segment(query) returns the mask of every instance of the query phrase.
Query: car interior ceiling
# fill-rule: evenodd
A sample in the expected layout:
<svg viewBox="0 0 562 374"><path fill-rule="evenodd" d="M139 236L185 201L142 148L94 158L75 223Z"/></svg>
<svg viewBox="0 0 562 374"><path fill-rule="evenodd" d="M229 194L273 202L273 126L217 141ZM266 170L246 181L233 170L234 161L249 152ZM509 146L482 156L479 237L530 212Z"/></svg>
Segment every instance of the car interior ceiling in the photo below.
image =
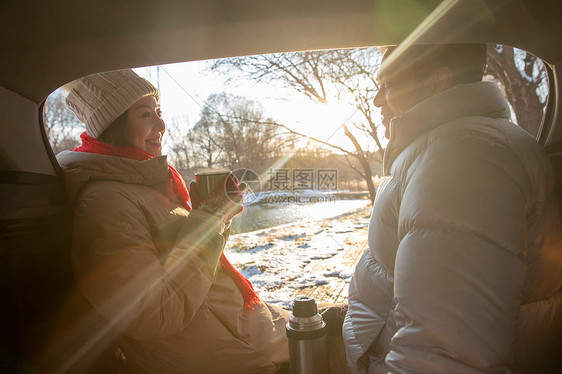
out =
<svg viewBox="0 0 562 374"><path fill-rule="evenodd" d="M0 363L14 372L52 371L116 373L122 371L123 359L116 350L115 336L75 288L70 265L71 232L73 208L66 197L60 174L41 121L42 103L51 92L71 80L94 72L210 58L299 50L399 44L444 2L435 0L419 1L417 12L401 15L386 1L352 1L342 4L317 0L306 2L291 0L274 5L269 2L250 0L242 7L231 1L202 2L187 1L172 8L161 7L159 2L143 1L132 10L120 4L110 6L95 2L69 2L66 8L52 9L52 1L12 2L0 16L0 41L3 56L0 60L0 109L4 115L0 143L0 248L3 301L0 307L3 323L1 329ZM541 143L547 149L556 171L558 191L562 194L562 121L559 115L559 80L562 52L562 27L554 9L559 9L558 0L524 1L505 0L499 1L466 2L449 10L445 17L435 19L416 41L420 43L481 42L513 45L539 56L552 67L551 92ZM467 25L454 34L447 32L460 24ZM126 16L144 22L131 22Z"/></svg>

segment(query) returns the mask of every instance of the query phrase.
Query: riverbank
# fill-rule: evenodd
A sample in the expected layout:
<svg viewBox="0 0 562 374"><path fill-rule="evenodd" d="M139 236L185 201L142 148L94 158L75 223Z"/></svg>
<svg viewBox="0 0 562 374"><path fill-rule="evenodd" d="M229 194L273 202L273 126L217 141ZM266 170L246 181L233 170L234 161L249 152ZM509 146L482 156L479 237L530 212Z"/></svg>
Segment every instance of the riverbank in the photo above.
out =
<svg viewBox="0 0 562 374"><path fill-rule="evenodd" d="M357 261L367 246L367 232L371 208L366 200L363 205L353 208L346 212L326 218L310 218L261 230L231 236L225 249L225 254L233 265L246 277L250 280L264 301L289 309L294 296L301 294L313 296L318 301L347 302L347 287Z"/></svg>
<svg viewBox="0 0 562 374"><path fill-rule="evenodd" d="M315 220L315 221L337 216L357 209L365 206L369 202L366 200L335 200L312 203L278 202L259 204L253 204L245 207L244 211L238 216L234 220L232 224L232 233L237 234L251 232L285 224L301 221L304 219Z"/></svg>

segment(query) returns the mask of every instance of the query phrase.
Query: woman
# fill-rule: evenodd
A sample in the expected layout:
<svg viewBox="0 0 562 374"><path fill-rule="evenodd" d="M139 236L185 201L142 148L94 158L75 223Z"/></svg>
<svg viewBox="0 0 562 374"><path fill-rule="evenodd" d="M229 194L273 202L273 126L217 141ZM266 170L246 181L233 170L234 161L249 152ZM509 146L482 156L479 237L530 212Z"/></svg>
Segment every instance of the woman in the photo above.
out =
<svg viewBox="0 0 562 374"><path fill-rule="evenodd" d="M119 345L127 360L128 370L133 373L273 373L289 358L285 330L289 312L262 303L248 281L230 265L222 253L228 235L230 219L242 211L242 189L234 179L225 180L228 189L218 188L203 200L197 195L195 185L190 185L189 194L180 175L169 165L162 153L162 138L166 130L158 104L158 92L154 86L130 70L91 75L72 82L66 104L86 126L86 132L81 136L83 144L75 150L60 153L57 158L64 172L68 192L75 205L75 224L73 244L73 268L79 289L103 318L122 334Z"/></svg>

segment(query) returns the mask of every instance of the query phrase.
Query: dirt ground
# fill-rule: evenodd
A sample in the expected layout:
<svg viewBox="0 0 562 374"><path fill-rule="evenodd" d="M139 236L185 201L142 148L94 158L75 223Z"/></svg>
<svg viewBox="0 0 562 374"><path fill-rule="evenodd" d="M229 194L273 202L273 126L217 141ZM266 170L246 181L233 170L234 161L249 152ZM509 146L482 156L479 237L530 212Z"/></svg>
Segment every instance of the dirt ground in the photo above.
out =
<svg viewBox="0 0 562 374"><path fill-rule="evenodd" d="M367 249L367 234L370 209L357 211L351 214L343 215L338 219L349 221L356 224L353 231L345 231L334 233L334 240L340 240L343 250L333 257L311 261L305 268L305 272L330 274L334 269L348 269L352 274L355 266L365 249ZM346 303L350 278L330 277L329 283L317 286L303 288L295 292L294 296L299 295L305 295L313 297L320 302Z"/></svg>

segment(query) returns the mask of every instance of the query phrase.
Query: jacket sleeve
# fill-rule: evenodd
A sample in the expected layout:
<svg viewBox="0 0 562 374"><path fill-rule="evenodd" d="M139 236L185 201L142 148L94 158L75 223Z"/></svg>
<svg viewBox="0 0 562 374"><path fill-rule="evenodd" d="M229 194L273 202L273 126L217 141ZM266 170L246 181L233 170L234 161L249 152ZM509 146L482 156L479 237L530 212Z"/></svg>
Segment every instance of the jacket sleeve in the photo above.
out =
<svg viewBox="0 0 562 374"><path fill-rule="evenodd" d="M203 304L211 287L225 241L221 235L224 225L219 219L202 212L194 212L187 216L168 255L159 259L146 217L137 203L119 190L107 190L102 193L84 194L76 208L75 221L75 237L73 247L73 266L80 290L86 296L97 311L115 327L138 339L152 339L160 335L178 332L187 326Z"/></svg>
<svg viewBox="0 0 562 374"><path fill-rule="evenodd" d="M397 303L394 314L399 329L392 340L386 363L391 373L464 373L501 372L510 362L525 275L526 217L529 206L529 179L516 157L505 145L469 136L456 139L434 140L416 160L407 173L402 189L403 197L399 213L399 234L400 242L396 257L394 290Z"/></svg>

